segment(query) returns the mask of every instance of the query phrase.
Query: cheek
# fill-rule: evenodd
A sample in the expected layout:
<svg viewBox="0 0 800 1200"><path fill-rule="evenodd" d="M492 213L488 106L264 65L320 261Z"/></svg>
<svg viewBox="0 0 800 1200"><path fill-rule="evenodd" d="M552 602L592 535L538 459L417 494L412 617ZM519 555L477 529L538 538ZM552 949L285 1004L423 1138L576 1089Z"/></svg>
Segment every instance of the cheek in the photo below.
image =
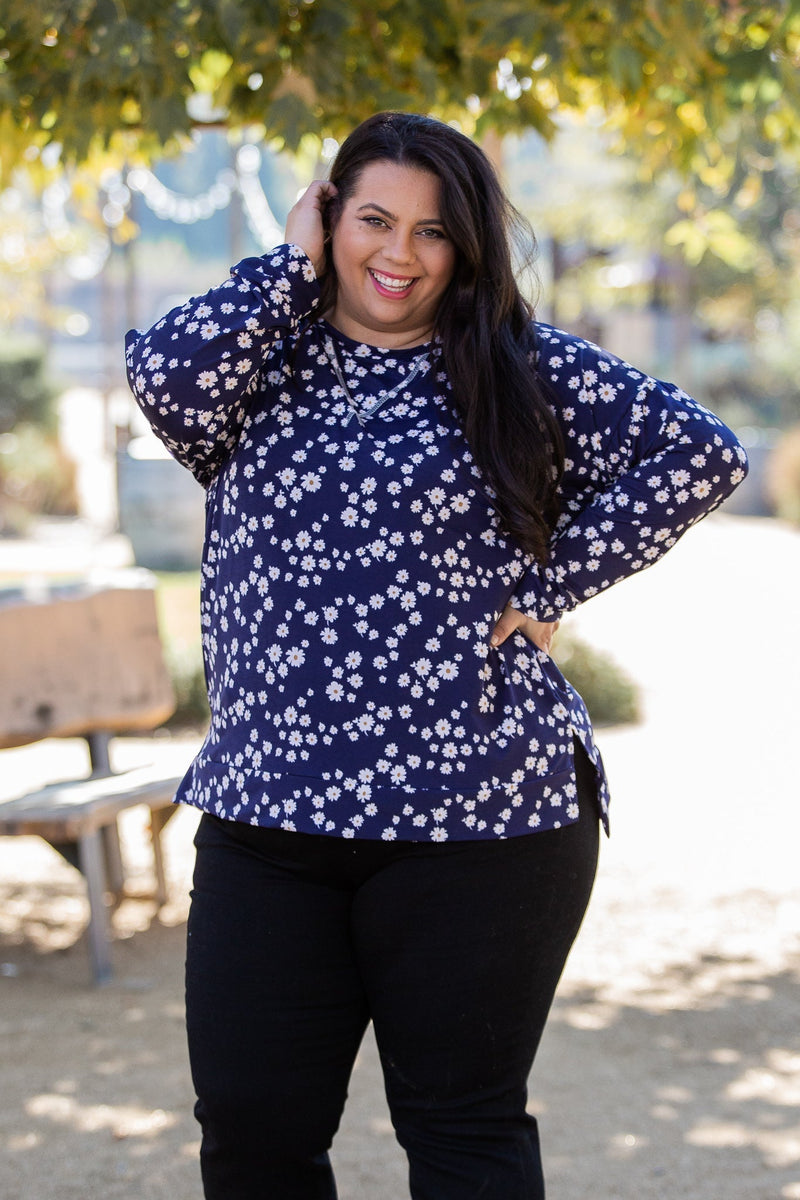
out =
<svg viewBox="0 0 800 1200"><path fill-rule="evenodd" d="M370 249L367 239L355 233L349 231L345 234L340 232L338 235L334 235L332 243L332 253L334 265L338 273L356 270L360 268L365 258L369 255Z"/></svg>
<svg viewBox="0 0 800 1200"><path fill-rule="evenodd" d="M351 274L353 269L352 260L352 255L349 251L348 247L340 240L334 239L332 250L332 260L335 273L340 280L345 279Z"/></svg>
<svg viewBox="0 0 800 1200"><path fill-rule="evenodd" d="M449 246L444 248L438 259L436 274L441 287L446 288L451 281L455 273L456 259L454 250Z"/></svg>

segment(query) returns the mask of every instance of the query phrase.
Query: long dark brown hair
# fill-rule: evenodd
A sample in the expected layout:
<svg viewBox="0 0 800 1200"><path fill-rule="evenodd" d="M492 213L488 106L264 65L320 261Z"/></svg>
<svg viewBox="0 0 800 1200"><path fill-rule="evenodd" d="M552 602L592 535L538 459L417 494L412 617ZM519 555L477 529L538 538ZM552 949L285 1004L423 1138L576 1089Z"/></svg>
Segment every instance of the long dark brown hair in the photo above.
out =
<svg viewBox="0 0 800 1200"><path fill-rule="evenodd" d="M456 268L437 313L436 332L441 341L445 366L471 451L494 493L496 510L503 528L540 562L546 562L550 537L557 515L556 489L563 467L563 446L559 427L549 403L545 385L531 362L534 347L533 310L516 283L520 259L530 259L535 243L530 227L507 199L489 159L472 140L440 121L414 114L387 111L373 116L358 126L342 144L329 171L338 193L333 205L342 205L354 191L363 168L379 160L421 169L438 177L441 186L440 217L456 251ZM329 245L319 312L331 311L336 297L336 279Z"/></svg>

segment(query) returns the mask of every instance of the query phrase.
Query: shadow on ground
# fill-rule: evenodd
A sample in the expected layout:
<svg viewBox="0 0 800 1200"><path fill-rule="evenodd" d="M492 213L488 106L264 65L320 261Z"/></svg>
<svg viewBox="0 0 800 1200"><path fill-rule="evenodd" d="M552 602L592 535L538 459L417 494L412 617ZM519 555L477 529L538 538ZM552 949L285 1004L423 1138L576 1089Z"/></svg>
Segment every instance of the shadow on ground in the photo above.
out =
<svg viewBox="0 0 800 1200"><path fill-rule="evenodd" d="M766 975L752 958L706 954L691 962L674 964L623 1003L608 1003L603 986L568 985L558 999L533 1078L532 1109L540 1116L552 1198L563 1200L592 1195L629 1200L662 1197L711 1200L734 1197L750 1200L800 1199L800 959L787 969ZM586 1162L593 1164L597 1186L586 1192Z"/></svg>
<svg viewBox="0 0 800 1200"><path fill-rule="evenodd" d="M532 1081L531 1108L540 1119L551 1200L583 1200L590 1195L609 1200L800 1200L800 960L767 972L751 954L702 954L635 975L627 988L619 978L600 985L569 974L557 1002ZM181 922L165 924L147 900L125 901L137 914L126 934L115 942L117 979L103 990L89 987L86 947L80 930L70 946L42 949L43 939L64 936L56 915L64 897L64 878L52 882L7 880L0 884L0 907L6 921L0 941L3 1063L0 1193L7 1200L141 1200L196 1200L200 1193L196 1162L197 1140L183 1034L182 970L184 929ZM398 1200L405 1195L405 1165L391 1135L372 1037L366 1040L352 1083L351 1098L335 1152L341 1200ZM66 901L77 917L81 904L79 884ZM16 928L10 928L9 911L18 913Z"/></svg>

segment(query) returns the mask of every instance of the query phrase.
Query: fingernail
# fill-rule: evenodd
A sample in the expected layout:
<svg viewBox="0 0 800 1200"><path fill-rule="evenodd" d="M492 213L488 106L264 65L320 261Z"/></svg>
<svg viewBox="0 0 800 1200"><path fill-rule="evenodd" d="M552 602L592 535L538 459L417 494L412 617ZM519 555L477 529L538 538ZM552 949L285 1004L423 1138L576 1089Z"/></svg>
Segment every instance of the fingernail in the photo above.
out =
<svg viewBox="0 0 800 1200"><path fill-rule="evenodd" d="M500 644L500 639L498 635L493 635L490 640L490 644L493 648Z"/></svg>

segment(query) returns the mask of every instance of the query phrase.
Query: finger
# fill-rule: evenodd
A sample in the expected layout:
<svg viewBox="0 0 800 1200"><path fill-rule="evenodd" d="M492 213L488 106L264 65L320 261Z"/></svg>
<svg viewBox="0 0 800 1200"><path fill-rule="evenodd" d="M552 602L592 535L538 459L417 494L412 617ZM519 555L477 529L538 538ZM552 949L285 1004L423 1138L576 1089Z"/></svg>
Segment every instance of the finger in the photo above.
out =
<svg viewBox="0 0 800 1200"><path fill-rule="evenodd" d="M541 631L539 646L549 655L551 654L554 637L559 625L558 621L538 626Z"/></svg>
<svg viewBox="0 0 800 1200"><path fill-rule="evenodd" d="M327 201L331 199L337 195L337 190L334 184L329 181L323 180L315 180L309 186L301 198L300 203L304 202L321 210Z"/></svg>
<svg viewBox="0 0 800 1200"><path fill-rule="evenodd" d="M524 620L524 616L515 609L507 607L500 616L493 630L490 641L491 646L496 647L502 644L510 635L516 631Z"/></svg>

